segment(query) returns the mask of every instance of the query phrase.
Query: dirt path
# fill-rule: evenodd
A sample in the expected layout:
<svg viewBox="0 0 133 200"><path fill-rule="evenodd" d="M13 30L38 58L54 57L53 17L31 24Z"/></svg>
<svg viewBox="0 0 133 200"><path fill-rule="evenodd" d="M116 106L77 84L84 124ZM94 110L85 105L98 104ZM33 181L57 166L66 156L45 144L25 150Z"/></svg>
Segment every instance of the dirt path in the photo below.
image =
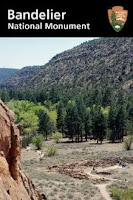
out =
<svg viewBox="0 0 133 200"><path fill-rule="evenodd" d="M98 175L99 174L92 174L92 168L86 168L84 172L89 175L93 178L99 179L103 178L108 181L109 181L108 183L104 184L99 184L95 185L100 191L100 192L104 198L106 200L112 200L112 199L109 194L106 187L112 183L113 182L118 180L116 179L114 179ZM104 168L99 168L102 170L98 170L104 172L110 170L114 170L120 167L116 165L114 166L112 166Z"/></svg>
<svg viewBox="0 0 133 200"><path fill-rule="evenodd" d="M110 184L97 184L99 185L94 185L99 188L100 192L105 199L106 200L112 200L112 199L107 191L106 187L108 187L106 186Z"/></svg>
<svg viewBox="0 0 133 200"><path fill-rule="evenodd" d="M97 174L92 174L92 168L88 167L90 168L86 168L84 172L89 175L93 178L99 179L103 178L108 181L115 181L118 179L115 179L107 177L101 176ZM119 168L119 166L115 165L116 166L112 166L105 168L99 168L101 169L97 171L107 172L106 171Z"/></svg>

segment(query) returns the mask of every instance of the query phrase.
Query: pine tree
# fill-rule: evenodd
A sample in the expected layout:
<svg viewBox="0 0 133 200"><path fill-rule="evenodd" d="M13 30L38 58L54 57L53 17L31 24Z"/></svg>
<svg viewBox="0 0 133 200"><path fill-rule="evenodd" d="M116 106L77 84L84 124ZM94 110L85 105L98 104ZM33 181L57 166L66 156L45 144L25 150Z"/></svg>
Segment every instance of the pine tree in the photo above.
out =
<svg viewBox="0 0 133 200"><path fill-rule="evenodd" d="M67 131L67 136L72 139L73 142L74 133L73 126L73 121L72 123L73 119L73 105L69 104L71 105L68 105L66 112L65 123Z"/></svg>
<svg viewBox="0 0 133 200"><path fill-rule="evenodd" d="M66 122L67 134L72 140L73 141L75 136L75 138L77 138L78 143L80 140L80 135L81 137L81 142L82 140L82 135L83 127L82 120L79 115L78 112L77 106L75 105L70 104L67 109L66 113L65 122Z"/></svg>
<svg viewBox="0 0 133 200"><path fill-rule="evenodd" d="M92 103L97 105L101 105L102 104L102 100L103 96L101 95L103 95L101 90L97 89L96 88L93 92L92 90L92 96L91 94L92 98Z"/></svg>
<svg viewBox="0 0 133 200"><path fill-rule="evenodd" d="M110 105L113 97L113 93L111 88L109 86L105 91L103 98L103 103L101 104L105 107Z"/></svg>
<svg viewBox="0 0 133 200"><path fill-rule="evenodd" d="M49 116L48 115L44 110L40 110L38 115L39 119L39 129L38 129L41 134L46 137L46 141L48 136L52 131L52 123Z"/></svg>
<svg viewBox="0 0 133 200"><path fill-rule="evenodd" d="M126 130L127 122L127 117L126 106L125 105L121 105L118 113L116 117L116 128L117 136L117 140L121 140L119 141L123 142L123 138L125 130Z"/></svg>
<svg viewBox="0 0 133 200"><path fill-rule="evenodd" d="M62 102L60 102L57 109L57 128L63 135L65 132L65 109Z"/></svg>
<svg viewBox="0 0 133 200"><path fill-rule="evenodd" d="M78 112L79 117L78 115L79 118L77 119L80 121L80 125L79 128L80 126L80 131L81 143L83 140L83 131L85 128L85 123L86 113L86 109L85 104L82 97L81 97L77 99L76 104Z"/></svg>
<svg viewBox="0 0 133 200"><path fill-rule="evenodd" d="M53 103L57 103L59 99L59 95L58 97L59 92L57 88L56 87L52 87L50 91L49 92L49 100Z"/></svg>
<svg viewBox="0 0 133 200"><path fill-rule="evenodd" d="M108 120L108 126L110 130L110 132L109 139L113 142L115 142L116 138L116 122L117 110L116 103L114 102L112 102L110 108Z"/></svg>
<svg viewBox="0 0 133 200"><path fill-rule="evenodd" d="M17 100L18 98L18 92L15 90L10 89L8 93L9 93L9 98L12 99Z"/></svg>
<svg viewBox="0 0 133 200"><path fill-rule="evenodd" d="M97 140L97 144L100 139L101 144L104 138L105 138L107 126L107 122L106 119L101 110L101 107L100 106L96 106L94 109L93 118L93 134L94 138Z"/></svg>
<svg viewBox="0 0 133 200"><path fill-rule="evenodd" d="M118 113L116 117L116 126L117 140L120 140L118 141L123 142L123 140L124 132L125 132L127 128L128 118L128 114L126 108L127 110L127 103L124 93L124 92L121 88L119 95L118 102L118 106L119 108Z"/></svg>
<svg viewBox="0 0 133 200"><path fill-rule="evenodd" d="M4 88L3 88L0 93L0 97L3 102L8 102L9 100L9 96L7 90Z"/></svg>
<svg viewBox="0 0 133 200"><path fill-rule="evenodd" d="M90 135L92 131L92 121L91 117L90 112L86 112L85 121L85 138L87 142L88 136L89 135Z"/></svg>

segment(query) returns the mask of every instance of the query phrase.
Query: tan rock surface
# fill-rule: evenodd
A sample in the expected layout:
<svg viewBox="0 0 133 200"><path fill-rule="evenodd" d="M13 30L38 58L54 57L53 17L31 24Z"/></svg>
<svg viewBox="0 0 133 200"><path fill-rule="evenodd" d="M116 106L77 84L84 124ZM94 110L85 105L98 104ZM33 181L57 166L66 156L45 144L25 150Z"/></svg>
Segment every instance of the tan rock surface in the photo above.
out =
<svg viewBox="0 0 133 200"><path fill-rule="evenodd" d="M23 172L20 165L21 149L21 140L20 136L21 128L20 126L15 125L14 120L15 120L14 113L7 108L1 100L0 103L0 200L42 200L42 198L40 194L36 189L33 183L32 182Z"/></svg>

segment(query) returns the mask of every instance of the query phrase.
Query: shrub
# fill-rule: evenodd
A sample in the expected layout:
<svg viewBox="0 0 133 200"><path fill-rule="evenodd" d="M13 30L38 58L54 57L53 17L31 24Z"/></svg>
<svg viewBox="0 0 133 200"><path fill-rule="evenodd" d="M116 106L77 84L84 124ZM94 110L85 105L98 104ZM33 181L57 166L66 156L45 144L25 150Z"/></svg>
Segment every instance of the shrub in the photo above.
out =
<svg viewBox="0 0 133 200"><path fill-rule="evenodd" d="M130 150L133 142L133 136L131 136L129 137L124 140L124 146L125 150L128 150L126 151Z"/></svg>
<svg viewBox="0 0 133 200"><path fill-rule="evenodd" d="M121 200L121 193L119 189L113 188L111 193L111 197L112 196L114 200Z"/></svg>
<svg viewBox="0 0 133 200"><path fill-rule="evenodd" d="M39 136L36 136L32 138L32 142L36 147L39 151L42 147L43 145L43 143L44 137L41 135L37 135Z"/></svg>
<svg viewBox="0 0 133 200"><path fill-rule="evenodd" d="M56 143L58 143L63 136L62 133L58 132L56 132L52 134L52 139L55 140Z"/></svg>
<svg viewBox="0 0 133 200"><path fill-rule="evenodd" d="M49 156L53 156L57 153L58 149L55 147L48 147L46 151L48 155Z"/></svg>
<svg viewBox="0 0 133 200"><path fill-rule="evenodd" d="M113 188L111 193L111 197L112 196L114 200L132 200L133 198L133 189L121 189Z"/></svg>
<svg viewBox="0 0 133 200"><path fill-rule="evenodd" d="M29 137L23 137L22 140L22 148L26 148L32 141L32 136L27 136Z"/></svg>

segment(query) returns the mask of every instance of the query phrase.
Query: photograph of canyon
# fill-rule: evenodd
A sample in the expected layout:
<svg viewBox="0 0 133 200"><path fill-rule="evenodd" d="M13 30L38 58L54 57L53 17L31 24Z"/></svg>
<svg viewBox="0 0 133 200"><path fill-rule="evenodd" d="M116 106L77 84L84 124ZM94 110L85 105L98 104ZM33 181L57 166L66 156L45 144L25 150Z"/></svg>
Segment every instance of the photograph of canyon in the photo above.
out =
<svg viewBox="0 0 133 200"><path fill-rule="evenodd" d="M133 200L133 38L127 37L75 38L0 38L0 148L0 200Z"/></svg>

